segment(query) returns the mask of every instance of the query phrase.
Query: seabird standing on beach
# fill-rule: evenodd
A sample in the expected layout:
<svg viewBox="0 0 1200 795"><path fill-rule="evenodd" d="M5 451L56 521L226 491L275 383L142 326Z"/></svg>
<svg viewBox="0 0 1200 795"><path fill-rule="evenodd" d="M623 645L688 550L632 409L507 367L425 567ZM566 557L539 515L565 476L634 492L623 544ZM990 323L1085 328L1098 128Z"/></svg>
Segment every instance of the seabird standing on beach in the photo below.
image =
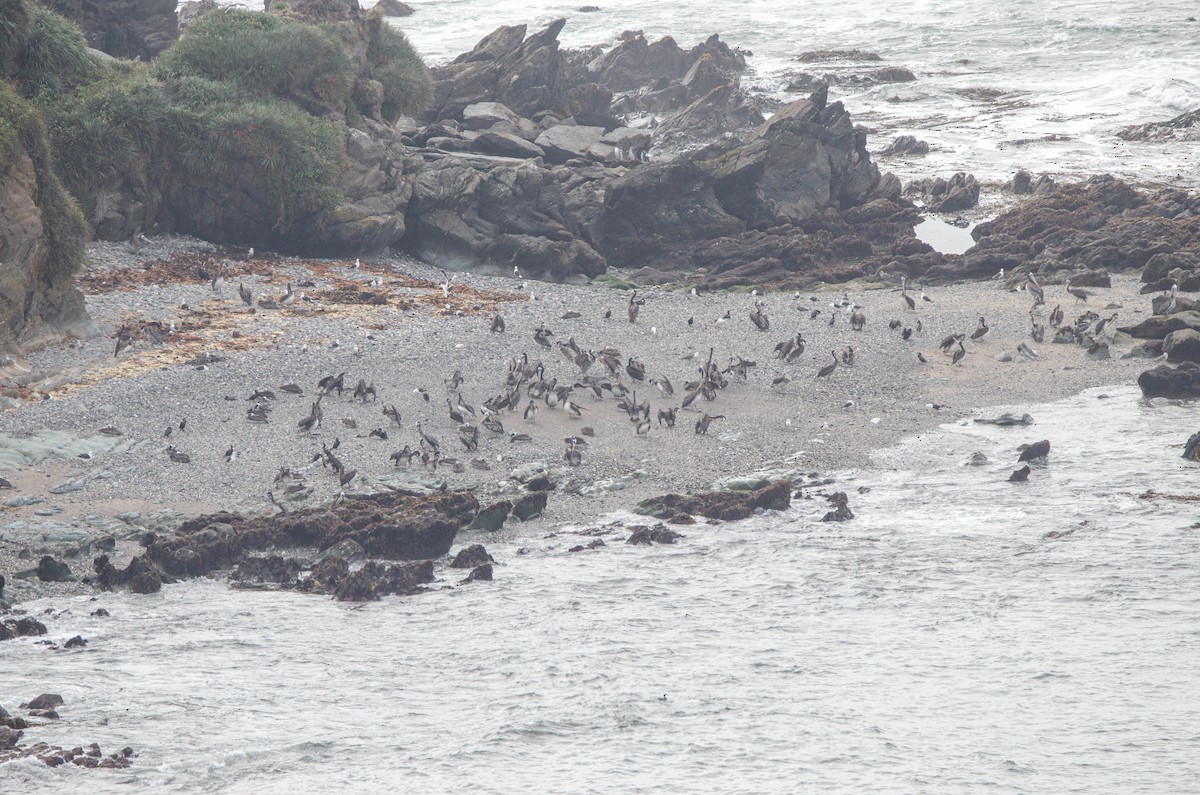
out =
<svg viewBox="0 0 1200 795"><path fill-rule="evenodd" d="M243 282L239 282L239 295L244 304L253 308L253 296L251 291L245 286Z"/></svg>
<svg viewBox="0 0 1200 795"><path fill-rule="evenodd" d="M838 356L835 350L830 352L833 359L832 363L823 367L818 371L817 376L818 378L830 376L835 370L838 364Z"/></svg>

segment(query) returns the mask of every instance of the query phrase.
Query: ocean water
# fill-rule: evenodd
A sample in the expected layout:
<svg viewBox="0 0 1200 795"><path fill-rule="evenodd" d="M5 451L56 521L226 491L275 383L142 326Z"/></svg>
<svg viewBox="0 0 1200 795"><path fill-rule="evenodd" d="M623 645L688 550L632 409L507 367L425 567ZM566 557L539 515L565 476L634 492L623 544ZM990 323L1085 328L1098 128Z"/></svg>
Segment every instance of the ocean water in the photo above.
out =
<svg viewBox="0 0 1200 795"><path fill-rule="evenodd" d="M597 0L598 12L580 13L581 0L494 3L481 0L414 0L415 15L395 21L430 63L442 63L467 50L498 25L524 23L533 30L563 16L569 19L560 40L573 47L615 43L624 30L643 30L649 39L670 35L687 48L716 32L729 44L753 52L743 84L776 100L796 98L784 90L797 73L822 68L796 61L802 51L855 48L879 54L884 64L907 67L919 78L914 82L861 88L833 86L831 96L844 102L856 122L870 129L869 148L879 152L899 134L909 134L928 142L933 150L927 157L886 160L884 167L907 179L965 171L984 181L1005 181L1019 168L1070 178L1112 172L1142 184L1196 186L1200 178L1200 143L1128 143L1114 134L1126 126L1167 119L1200 107L1200 22L1186 21L1200 13L1196 3L1175 0L1117 3L1078 0L993 2L989 0L845 0L835 3L808 0L758 0L749 4L698 0L684 4L651 0Z"/></svg>
<svg viewBox="0 0 1200 795"><path fill-rule="evenodd" d="M1120 387L1027 408L1037 422L1027 429L955 424L879 453L875 467L838 476L858 517L849 523L821 524L824 501L808 500L742 522L681 528L688 537L675 546L632 547L616 536L596 552L568 553L578 536L487 543L498 562L496 581L356 606L311 596L231 591L222 581L190 581L149 597L116 594L30 603L33 613L50 609L56 638L82 633L91 644L78 652L52 652L25 639L0 643L1 702L49 691L64 695L63 721L30 732L31 738L69 746L97 740L107 752L132 744L139 754L131 770L104 773L21 762L0 767L3 792L221 792L398 791L508 793L766 793L819 792L1178 793L1198 791L1200 747L1200 536L1194 503L1141 497L1146 492L1194 494L1198 466L1180 458L1180 445L1195 428L1193 405L1141 400L1136 388ZM1007 483L1020 443L1050 438L1052 451L1024 485ZM985 453L988 464L968 465L973 452ZM102 605L112 618L87 616ZM462 572L442 572L450 585Z"/></svg>

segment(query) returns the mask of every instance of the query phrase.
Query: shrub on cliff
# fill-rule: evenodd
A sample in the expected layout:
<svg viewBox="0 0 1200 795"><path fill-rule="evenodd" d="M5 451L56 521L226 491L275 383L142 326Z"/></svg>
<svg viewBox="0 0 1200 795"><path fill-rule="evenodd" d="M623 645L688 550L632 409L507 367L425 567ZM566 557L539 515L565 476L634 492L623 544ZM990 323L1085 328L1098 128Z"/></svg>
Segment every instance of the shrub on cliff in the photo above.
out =
<svg viewBox="0 0 1200 795"><path fill-rule="evenodd" d="M416 115L426 110L434 99L433 82L428 70L404 34L389 24L378 14L370 14L368 20L370 37L367 58L368 66L364 77L378 81L383 87L382 116L390 122L402 115Z"/></svg>
<svg viewBox="0 0 1200 795"><path fill-rule="evenodd" d="M33 20L24 39L16 48L14 75L21 92L27 98L69 90L89 79L96 69L96 62L88 51L87 43L78 26L46 8L36 7L33 14Z"/></svg>
<svg viewBox="0 0 1200 795"><path fill-rule="evenodd" d="M236 10L209 12L188 28L187 33L155 62L155 74L162 79L192 76L234 84L252 97L271 95L296 103L315 115L343 114L353 85L354 68L343 47L322 27L275 15Z"/></svg>

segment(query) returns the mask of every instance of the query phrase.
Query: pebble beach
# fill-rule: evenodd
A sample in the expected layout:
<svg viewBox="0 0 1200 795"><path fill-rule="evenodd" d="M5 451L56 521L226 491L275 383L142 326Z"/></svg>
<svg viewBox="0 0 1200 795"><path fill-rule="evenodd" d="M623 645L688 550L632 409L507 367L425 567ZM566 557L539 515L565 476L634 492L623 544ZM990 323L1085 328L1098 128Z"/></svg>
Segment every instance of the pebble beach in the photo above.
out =
<svg viewBox="0 0 1200 795"><path fill-rule="evenodd" d="M86 336L30 354L25 389L0 417L10 481L0 551L9 572L28 568L40 542L115 536L119 553L136 554L136 538L147 528L167 529L184 516L221 510L276 512L267 495L309 507L348 492L400 488L474 489L482 500L519 492L532 474L547 470L562 484L539 521L504 532L546 532L565 524L581 524L664 492L696 492L756 474L814 480L871 466L872 452L941 425L1009 406L1057 400L1091 387L1132 382L1146 360L1122 357L1132 341L1116 336L1108 359L1097 360L1076 344L1033 343L1029 333L1032 296L1005 279L932 288L908 287L916 309L907 308L899 284L848 284L802 293L693 293L684 286L643 291L636 323L627 318L631 289L616 276L605 285L551 284L510 275L450 274L408 259L300 260L228 251L188 238L162 238L134 252L127 244L94 244L93 268L82 283L93 325ZM512 361L542 361L544 378L570 387L582 376L556 345L571 339L584 351L612 348L645 364L646 381L635 381L622 369L610 379L650 405L651 429L642 436L610 391L598 400L587 387L572 391L581 418L541 402L529 421L524 408L500 411L501 434L480 428L478 450L466 450L449 415L450 379L459 371L462 402L474 408L503 393ZM1125 326L1150 312L1135 276L1114 276L1111 288L1095 288L1086 303L1049 284L1041 317L1060 304L1069 322L1089 308ZM656 422L658 409L678 408L710 352L720 366L753 361L709 402L702 397L679 411L674 429ZM440 441L441 466L394 463L389 455L406 447L420 450L416 424ZM323 421L312 433L297 427L317 398L319 379L345 372L346 392L322 398ZM222 291L187 266L163 268L168 261L226 263ZM339 459L358 476L346 485L313 458L335 444ZM160 344L144 333L114 358L118 328L163 330ZM774 347L800 333L807 350L788 364L775 356ZM938 346L947 335L966 333L965 354L957 365ZM566 437L584 438L579 466L565 464ZM278 475L283 468L305 486L284 497ZM377 397L358 401L350 395L360 379L374 386ZM271 307L291 283L299 299L290 307ZM748 319L758 301L770 322L764 332ZM255 402L268 408L267 423L246 419ZM534 342L538 326L551 330L551 349ZM254 293L254 312L238 298L239 283ZM830 376L816 377L835 352L840 364ZM861 332L850 329L854 308L867 318ZM714 417L706 435L694 430L704 413ZM382 413L385 405L399 409L400 425ZM497 313L506 322L503 334L490 330ZM982 316L989 331L971 340ZM666 379L673 396L650 384ZM853 365L844 364L845 349L853 347ZM1037 357L1017 352L1024 342ZM597 362L588 375L605 374Z"/></svg>

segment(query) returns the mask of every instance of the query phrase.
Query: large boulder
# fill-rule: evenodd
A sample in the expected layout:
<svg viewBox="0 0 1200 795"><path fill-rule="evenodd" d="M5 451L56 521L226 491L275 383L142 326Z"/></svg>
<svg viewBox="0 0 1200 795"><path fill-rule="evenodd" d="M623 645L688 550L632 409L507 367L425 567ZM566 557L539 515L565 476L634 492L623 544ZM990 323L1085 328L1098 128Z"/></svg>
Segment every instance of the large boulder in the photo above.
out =
<svg viewBox="0 0 1200 795"><path fill-rule="evenodd" d="M176 12L177 0L39 0L45 5L77 23L83 30L91 47L119 58L149 60L167 48L178 38L179 32Z"/></svg>
<svg viewBox="0 0 1200 795"><path fill-rule="evenodd" d="M1137 324L1130 326L1120 327L1119 330L1133 337L1141 339L1163 339L1170 333L1184 329L1191 329L1200 331L1200 311L1183 311L1168 315L1154 315Z"/></svg>
<svg viewBox="0 0 1200 795"><path fill-rule="evenodd" d="M1174 368L1164 364L1139 374L1138 383L1145 397L1163 397L1177 399L1190 399L1200 397L1200 364L1185 362Z"/></svg>
<svg viewBox="0 0 1200 795"><path fill-rule="evenodd" d="M690 50L683 50L671 37L665 37L651 44L640 31L625 36L620 44L594 59L586 68L597 84L615 91L631 91L660 81L683 80L693 71L713 72L724 75L740 74L746 67L744 55L723 43L716 34ZM693 69L699 61L706 58L708 63L697 69ZM692 84L708 78L692 76Z"/></svg>
<svg viewBox="0 0 1200 795"><path fill-rule="evenodd" d="M491 268L510 273L514 265L529 275L561 281L577 274L591 278L607 268L604 258L571 231L564 216L565 204L558 174L534 162L515 163L447 158L427 164L416 178L408 216L409 230L405 247L432 263L458 270Z"/></svg>
<svg viewBox="0 0 1200 795"><path fill-rule="evenodd" d="M757 510L786 510L791 504L791 484L785 480L775 482L753 491L715 491L692 495L671 494L645 500L638 504L635 512L661 519L674 519L682 515L700 515L717 520L735 520L747 518Z"/></svg>
<svg viewBox="0 0 1200 795"><path fill-rule="evenodd" d="M1165 336L1163 343L1163 349L1167 353L1168 362L1187 362L1200 363L1200 332L1195 329L1190 328L1173 331Z"/></svg>
<svg viewBox="0 0 1200 795"><path fill-rule="evenodd" d="M549 162L557 164L563 164L572 159L586 157L590 149L600 143L605 134L605 127L574 125L556 125L549 128L536 138L534 143L544 151Z"/></svg>

